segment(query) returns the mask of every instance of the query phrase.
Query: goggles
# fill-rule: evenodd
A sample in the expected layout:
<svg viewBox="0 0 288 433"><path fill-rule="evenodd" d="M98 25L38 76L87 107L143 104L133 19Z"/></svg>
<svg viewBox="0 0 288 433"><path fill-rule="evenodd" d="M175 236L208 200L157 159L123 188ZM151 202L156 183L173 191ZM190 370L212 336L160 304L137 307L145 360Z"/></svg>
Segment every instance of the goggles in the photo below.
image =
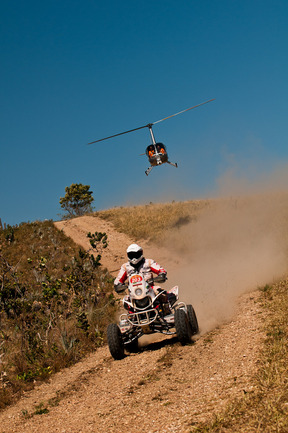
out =
<svg viewBox="0 0 288 433"><path fill-rule="evenodd" d="M144 251L138 251L136 252L128 252L127 255L130 260L134 259L138 259L142 256L143 252Z"/></svg>

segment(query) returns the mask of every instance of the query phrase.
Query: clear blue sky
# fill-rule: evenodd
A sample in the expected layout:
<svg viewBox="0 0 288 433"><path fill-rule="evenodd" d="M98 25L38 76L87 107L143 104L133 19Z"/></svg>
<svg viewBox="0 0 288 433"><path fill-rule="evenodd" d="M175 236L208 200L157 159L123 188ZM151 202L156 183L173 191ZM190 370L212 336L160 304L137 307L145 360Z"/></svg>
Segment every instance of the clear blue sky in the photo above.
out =
<svg viewBox="0 0 288 433"><path fill-rule="evenodd" d="M152 0L85 0L14 1L0 0L1 78L0 82L1 162L1 196L0 219L8 224L47 219L58 219L61 212L59 200L71 183L89 184L93 192L95 210L122 205L210 197L219 179L232 165L238 164L240 172L252 163L257 172L268 171L273 167L288 161L287 103L288 99L288 2L273 0ZM150 142L149 131L145 129L90 146L88 142L152 122L212 98L217 100L154 126L155 139L166 144L171 161L178 161L178 169L166 165L153 169L148 178L144 173L149 164L145 156L139 156Z"/></svg>

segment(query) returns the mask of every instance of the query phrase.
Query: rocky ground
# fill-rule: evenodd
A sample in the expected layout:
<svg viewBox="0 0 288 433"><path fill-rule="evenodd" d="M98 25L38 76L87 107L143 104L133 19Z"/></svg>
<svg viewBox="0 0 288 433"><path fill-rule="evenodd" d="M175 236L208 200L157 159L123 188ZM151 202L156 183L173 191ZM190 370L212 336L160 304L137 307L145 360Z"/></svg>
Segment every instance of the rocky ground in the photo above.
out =
<svg viewBox="0 0 288 433"><path fill-rule="evenodd" d="M18 403L0 413L0 433L7 433L52 433L125 432L136 433L190 432L197 423L210 420L214 413L220 413L231 399L239 397L251 389L250 379L257 369L257 361L263 338L262 329L263 316L258 299L258 292L243 295L239 300L237 312L231 321L206 334L199 335L191 345L182 347L175 337L163 338L143 337L141 353L130 355L120 361L113 361L107 347L102 348L74 366L53 376L48 383L42 384L26 394ZM87 232L104 231L108 234L109 246L103 255L102 264L111 271L116 271L125 258L126 246L134 240L128 239L124 234L116 233L110 224L92 216L66 221L59 222L55 225L84 247L88 248ZM170 255L163 250L157 249L157 259L166 265ZM155 257L155 247L144 244L148 256ZM171 268L175 265L170 261Z"/></svg>

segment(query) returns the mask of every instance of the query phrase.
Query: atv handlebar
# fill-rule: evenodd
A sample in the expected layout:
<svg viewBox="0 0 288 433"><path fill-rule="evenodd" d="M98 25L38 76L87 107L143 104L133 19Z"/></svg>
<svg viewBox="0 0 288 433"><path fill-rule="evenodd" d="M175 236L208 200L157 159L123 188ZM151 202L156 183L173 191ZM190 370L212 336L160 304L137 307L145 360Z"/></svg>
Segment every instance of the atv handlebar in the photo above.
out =
<svg viewBox="0 0 288 433"><path fill-rule="evenodd" d="M154 282L159 283L164 283L167 279L167 278L166 274L161 274L149 280L148 281L149 284L153 285Z"/></svg>
<svg viewBox="0 0 288 433"><path fill-rule="evenodd" d="M155 284L153 283L164 283L167 279L166 273L165 275L164 273L148 280L147 281L148 284L152 286ZM121 293L128 289L128 285L126 284L121 284L121 283L119 284L114 286L116 293Z"/></svg>

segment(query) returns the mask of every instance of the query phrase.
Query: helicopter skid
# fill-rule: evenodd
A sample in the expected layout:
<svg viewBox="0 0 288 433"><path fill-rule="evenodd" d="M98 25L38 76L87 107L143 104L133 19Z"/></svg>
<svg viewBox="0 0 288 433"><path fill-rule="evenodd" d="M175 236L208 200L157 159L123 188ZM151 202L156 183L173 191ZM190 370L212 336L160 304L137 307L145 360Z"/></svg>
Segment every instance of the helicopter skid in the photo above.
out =
<svg viewBox="0 0 288 433"><path fill-rule="evenodd" d="M145 172L146 175L148 176L152 169L155 165L151 165ZM178 166L178 164L176 163L172 163L169 161L165 162L177 168ZM158 164L160 165L163 163Z"/></svg>
<svg viewBox="0 0 288 433"><path fill-rule="evenodd" d="M168 156L166 148L164 144L159 142L156 142L152 128L156 124L163 121L203 105L215 100L211 99L206 101L183 110L161 119L155 122L146 124L139 127L135 128L116 134L105 137L89 143L88 144L98 143L99 142L115 137L145 128L149 129L151 140L151 145L147 146L145 154L148 158L149 162L151 166L144 172L148 176L153 167L153 166L157 166L162 164L167 163L175 167L179 167L177 163L172 163L168 160Z"/></svg>
<svg viewBox="0 0 288 433"><path fill-rule="evenodd" d="M146 175L148 176L153 167L154 166L150 166L145 172Z"/></svg>
<svg viewBox="0 0 288 433"><path fill-rule="evenodd" d="M167 161L167 163L177 168L178 166L178 164L176 163L172 163L169 161Z"/></svg>

